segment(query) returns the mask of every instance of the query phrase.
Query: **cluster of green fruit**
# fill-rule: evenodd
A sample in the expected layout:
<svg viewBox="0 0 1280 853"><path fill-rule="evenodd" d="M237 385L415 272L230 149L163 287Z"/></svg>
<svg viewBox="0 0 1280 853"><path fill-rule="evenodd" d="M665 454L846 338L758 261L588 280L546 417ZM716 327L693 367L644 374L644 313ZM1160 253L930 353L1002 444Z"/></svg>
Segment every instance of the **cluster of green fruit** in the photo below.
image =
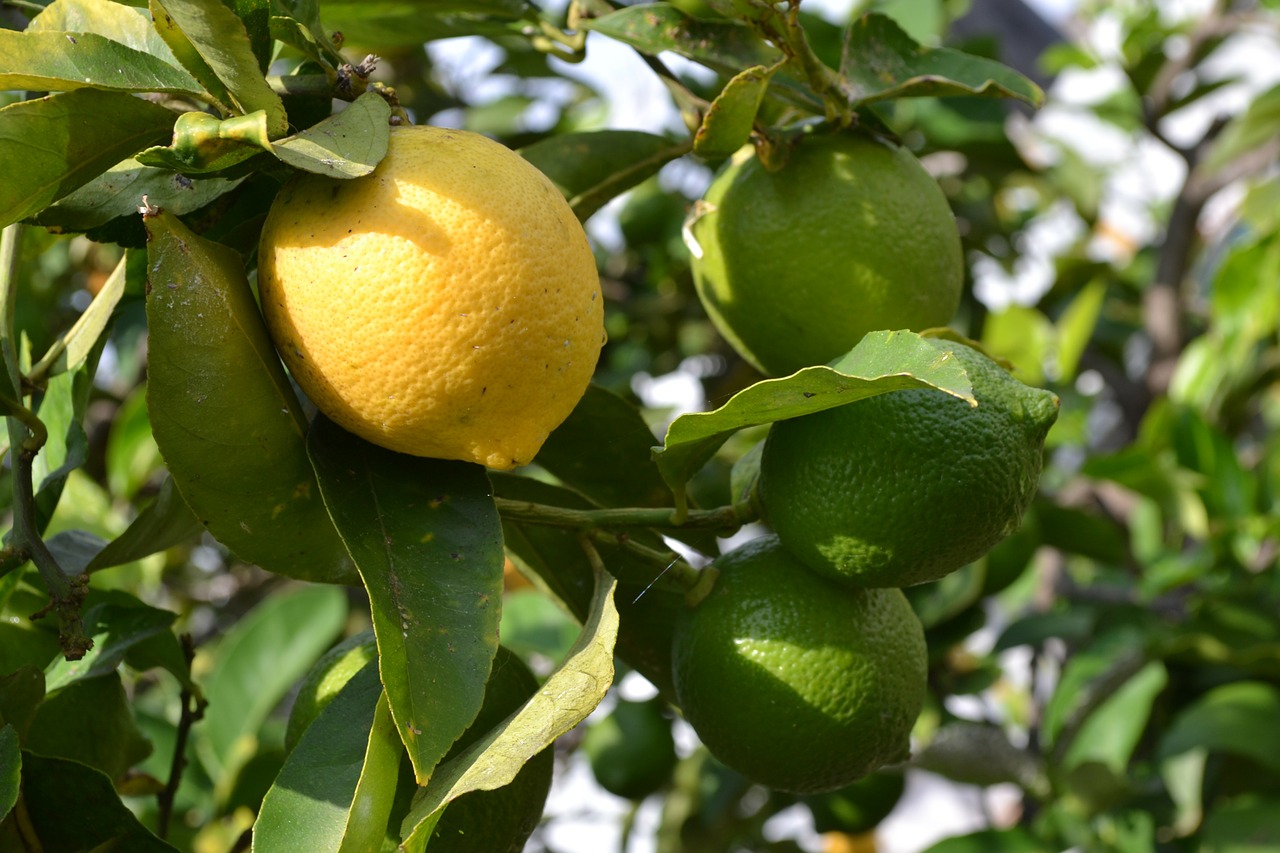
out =
<svg viewBox="0 0 1280 853"><path fill-rule="evenodd" d="M938 579L979 558L1016 528L1037 487L1045 437L1058 412L1055 395L1026 386L974 348L935 336L926 339L942 358L955 358L966 370L977 406L934 389L898 390L774 424L764 443L756 497L771 532L717 558L719 577L711 594L686 614L676 629L673 659L675 688L682 713L714 755L752 780L775 789L804 794L836 790L910 754L909 736L926 694L927 660L924 632L901 588ZM709 313L737 351L764 372L784 373L839 357L872 329L921 329L947 323L956 309L963 273L956 225L940 188L907 150L862 135L844 134L804 137L781 169L770 173L754 155L734 159L714 182L691 229L697 286Z"/></svg>

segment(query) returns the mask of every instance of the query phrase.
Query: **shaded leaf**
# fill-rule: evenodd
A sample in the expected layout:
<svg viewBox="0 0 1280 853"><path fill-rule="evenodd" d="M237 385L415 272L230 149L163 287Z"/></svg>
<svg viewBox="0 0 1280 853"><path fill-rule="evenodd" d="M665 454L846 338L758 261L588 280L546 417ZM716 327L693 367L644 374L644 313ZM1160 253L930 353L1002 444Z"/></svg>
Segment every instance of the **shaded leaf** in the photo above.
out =
<svg viewBox="0 0 1280 853"><path fill-rule="evenodd" d="M151 607L124 592L112 591L92 594L87 601L83 616L85 631L94 641L94 647L79 661L60 660L46 670L47 689L52 691L79 679L89 678L114 672L130 648L160 633L167 633L178 616L173 612Z"/></svg>
<svg viewBox="0 0 1280 853"><path fill-rule="evenodd" d="M1274 724L1280 717L1280 689L1263 682L1241 681L1214 688L1180 712L1160 742L1158 754L1165 759L1193 749L1227 752L1248 758L1280 774L1280 728Z"/></svg>
<svg viewBox="0 0 1280 853"><path fill-rule="evenodd" d="M32 218L35 223L58 232L87 230L101 226L119 217L136 215L144 195L153 206L164 208L177 215L189 214L237 187L244 178L210 178L192 179L167 169L144 165L131 157L119 163L81 188L63 198Z"/></svg>
<svg viewBox="0 0 1280 853"><path fill-rule="evenodd" d="M0 184L0 227L21 220L85 184L116 163L166 136L176 116L165 108L124 93L84 89L16 103L0 108L0 170L6 177Z"/></svg>
<svg viewBox="0 0 1280 853"><path fill-rule="evenodd" d="M365 92L342 111L293 136L278 141L270 148L280 160L299 169L338 178L355 178L371 173L386 154L389 134L390 107L384 98L374 92Z"/></svg>
<svg viewBox="0 0 1280 853"><path fill-rule="evenodd" d="M254 846L264 850L349 851L355 852L379 849L394 800L402 748L375 665L372 661L349 680L306 729L266 795L254 826Z"/></svg>
<svg viewBox="0 0 1280 853"><path fill-rule="evenodd" d="M69 91L88 87L103 90L126 92L166 92L200 96L204 90L190 74L151 55L92 33L46 32L18 32L0 29L0 89L26 89L36 91Z"/></svg>
<svg viewBox="0 0 1280 853"><path fill-rule="evenodd" d="M31 722L45 695L45 683L43 674L36 666L20 666L8 674L0 677L0 721L12 726L20 739L24 739Z"/></svg>
<svg viewBox="0 0 1280 853"><path fill-rule="evenodd" d="M612 599L617 583L605 573L597 573L589 614L579 638L563 662L536 693L519 710L455 758L441 766L429 784L418 792L400 830L407 846L424 842L446 804L467 792L482 790L494 790L511 782L530 759L586 718L605 696L613 679L613 649L618 629L618 614Z"/></svg>
<svg viewBox="0 0 1280 853"><path fill-rule="evenodd" d="M48 694L36 712L24 741L24 748L44 756L70 759L99 770L115 781L131 767L151 753L151 744L143 737L134 720L130 704L119 675L112 673L76 681Z"/></svg>
<svg viewBox="0 0 1280 853"><path fill-rule="evenodd" d="M121 801L111 780L100 771L71 760L23 752L23 793L33 829L46 851L126 850L130 853L176 853L176 849L153 836ZM67 803L75 803L74 809L68 809Z"/></svg>
<svg viewBox="0 0 1280 853"><path fill-rule="evenodd" d="M203 736L196 740L199 755L210 772L228 779L253 749L259 729L277 704L342 630L348 609L343 590L325 586L307 586L288 593L278 592L262 602L227 633L213 650L203 683L208 704L203 721L197 724Z"/></svg>
<svg viewBox="0 0 1280 853"><path fill-rule="evenodd" d="M1092 711L1146 664L1145 638L1137 628L1124 627L1097 635L1089 644L1072 655L1065 666L1052 696L1044 708L1042 726L1047 741L1055 743L1071 723L1080 724L1080 714Z"/></svg>
<svg viewBox="0 0 1280 853"><path fill-rule="evenodd" d="M1205 821L1200 833L1199 853L1270 853L1280 848L1280 796L1262 794L1241 795L1213 810Z"/></svg>
<svg viewBox="0 0 1280 853"><path fill-rule="evenodd" d="M912 764L964 784L987 786L1010 782L1046 793L1043 760L1032 752L1014 747L1000 727L960 720L949 723L941 728L927 746L913 757Z"/></svg>
<svg viewBox="0 0 1280 853"><path fill-rule="evenodd" d="M162 211L145 219L149 234L149 294L146 301L149 327L148 408L154 435L182 497L213 535L242 559L279 574L312 581L347 583L355 581L356 573L322 503L305 447L306 425L301 408L270 341L237 253L196 236L172 215Z"/></svg>
<svg viewBox="0 0 1280 853"><path fill-rule="evenodd" d="M18 732L11 724L3 724L0 728L0 819L4 818L17 801L20 792L21 758Z"/></svg>
<svg viewBox="0 0 1280 853"><path fill-rule="evenodd" d="M1015 98L1036 107L1043 103L1044 95L1037 85L1016 71L995 61L948 48L921 48L891 17L871 12L850 24L841 76L844 91L855 106L887 99L903 97L971 95Z"/></svg>
<svg viewBox="0 0 1280 853"><path fill-rule="evenodd" d="M773 72L763 66L753 66L731 78L706 112L693 138L693 153L707 159L722 159L728 157L748 142L755 120Z"/></svg>
<svg viewBox="0 0 1280 853"><path fill-rule="evenodd" d="M485 684L497 646L504 563L500 522L484 467L468 463L411 457L377 447L345 431L326 418L318 416L311 429L308 445L327 507L356 564L369 595L382 679L393 715L421 785L425 783L434 768L475 717L482 704Z"/></svg>
<svg viewBox="0 0 1280 853"><path fill-rule="evenodd" d="M282 101L266 82L253 51L245 25L236 14L219 0L151 0L151 8L157 19L157 29L172 23L203 62L224 85L231 102L243 115L262 110L266 113L268 132L273 139L287 133L287 117ZM186 64L187 58L175 48L175 55ZM166 37L172 48L175 42ZM189 68L199 78L200 74Z"/></svg>
<svg viewBox="0 0 1280 853"><path fill-rule="evenodd" d="M1057 848L1040 842L1027 830L1020 828L1001 830L985 830L967 835L948 838L929 847L924 853L1056 853Z"/></svg>
<svg viewBox="0 0 1280 853"><path fill-rule="evenodd" d="M599 130L554 135L521 149L517 152L549 177L562 191L579 220L584 221L610 200L656 173L666 163L681 156L689 150L689 142L672 140L639 131L617 130Z"/></svg>
<svg viewBox="0 0 1280 853"><path fill-rule="evenodd" d="M663 447L656 451L658 467L679 501L683 501L684 483L705 463L735 430L825 410L889 391L919 387L932 387L976 405L965 369L947 353L939 357L937 349L912 332L872 332L844 356L827 366L806 367L790 377L762 381L738 393L716 411L681 415L670 425Z"/></svg>
<svg viewBox="0 0 1280 853"><path fill-rule="evenodd" d="M324 30L343 32L348 43L375 45L384 50L393 47L418 47L424 42L441 38L469 35L498 35L519 31L519 24L531 7L523 0L383 0L325 0L320 7Z"/></svg>
<svg viewBox="0 0 1280 853"><path fill-rule="evenodd" d="M166 476L155 499L143 509L120 536L105 545L86 565L85 571L92 572L135 561L192 539L204 529L178 492L171 477Z"/></svg>
<svg viewBox="0 0 1280 853"><path fill-rule="evenodd" d="M534 461L566 484L602 506L661 506L667 503L670 495L652 458L652 450L656 439L637 408L618 395L592 384L567 419L552 432Z"/></svg>

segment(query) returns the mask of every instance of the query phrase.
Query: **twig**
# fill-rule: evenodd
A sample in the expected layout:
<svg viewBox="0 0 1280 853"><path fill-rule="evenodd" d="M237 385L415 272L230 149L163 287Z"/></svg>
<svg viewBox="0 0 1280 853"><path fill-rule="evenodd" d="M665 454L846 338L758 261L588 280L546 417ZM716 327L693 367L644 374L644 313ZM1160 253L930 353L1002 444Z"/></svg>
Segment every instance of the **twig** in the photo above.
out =
<svg viewBox="0 0 1280 853"><path fill-rule="evenodd" d="M755 518L755 512L747 502L710 510L691 510L683 521L677 521L676 510L669 508L620 508L589 510L574 509L496 497L495 502L501 515L510 519L541 525L586 528L640 528L733 530Z"/></svg>
<svg viewBox="0 0 1280 853"><path fill-rule="evenodd" d="M185 752L191 726L203 717L206 701L193 695L189 688L183 687L181 694L181 713L176 732L175 749L171 764L169 777L164 789L157 793L157 836L162 840L166 839L171 821L173 805L186 763ZM194 644L190 634L182 634L181 640L184 657L189 671L194 657Z"/></svg>

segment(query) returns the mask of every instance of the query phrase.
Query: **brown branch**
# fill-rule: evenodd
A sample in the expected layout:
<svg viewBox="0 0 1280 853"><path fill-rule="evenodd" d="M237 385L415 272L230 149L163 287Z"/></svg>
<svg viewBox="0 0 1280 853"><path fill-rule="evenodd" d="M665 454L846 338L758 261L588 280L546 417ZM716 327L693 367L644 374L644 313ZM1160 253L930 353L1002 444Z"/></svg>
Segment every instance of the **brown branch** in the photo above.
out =
<svg viewBox="0 0 1280 853"><path fill-rule="evenodd" d="M162 840L166 839L169 830L175 798L186 763L185 751L191 727L204 716L205 701L195 695L185 686L181 693L181 713L176 732L175 749L171 763L169 777L164 789L157 793L157 836ZM182 634L181 639L183 652L189 673L194 656L194 644L190 634Z"/></svg>

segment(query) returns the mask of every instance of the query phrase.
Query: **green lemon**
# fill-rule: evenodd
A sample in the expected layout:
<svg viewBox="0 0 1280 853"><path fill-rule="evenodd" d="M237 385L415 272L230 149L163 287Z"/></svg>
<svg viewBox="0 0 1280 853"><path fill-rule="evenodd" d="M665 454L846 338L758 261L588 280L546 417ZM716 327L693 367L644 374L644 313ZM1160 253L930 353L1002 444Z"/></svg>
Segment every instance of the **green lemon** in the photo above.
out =
<svg viewBox="0 0 1280 853"><path fill-rule="evenodd" d="M923 631L900 589L855 589L835 584L809 571L771 535L753 541L718 558L713 565L721 572L712 593L677 622L673 652L675 690L684 715L710 751L722 762L758 784L793 793L816 793L843 788L881 766L908 758L910 731L921 709L926 690L927 659Z"/></svg>
<svg viewBox="0 0 1280 853"><path fill-rule="evenodd" d="M809 567L831 578L857 586L907 586L935 580L980 557L1016 528L1038 485L1045 437L1058 414L1058 399L1053 393L1024 385L996 363L970 347L940 339L929 339L941 356L954 357L967 369L977 406L930 388L894 391L818 413L775 423L765 441L758 492L763 513L784 545Z"/></svg>
<svg viewBox="0 0 1280 853"><path fill-rule="evenodd" d="M620 797L636 800L642 799L667 784L678 760L669 719L663 714L661 701L635 702L620 700L611 713L588 728L581 744L597 781L604 789Z"/></svg>
<svg viewBox="0 0 1280 853"><path fill-rule="evenodd" d="M433 853L519 853L540 820L552 779L554 760L553 752L549 747L532 758L508 785L492 791L476 791L463 795L449 804L431 836L429 847ZM513 713L538 689L538 681L521 659L504 647L499 646L487 685L483 705L476 719L445 757L446 761L456 756Z"/></svg>
<svg viewBox="0 0 1280 853"><path fill-rule="evenodd" d="M708 315L739 354L767 375L786 375L806 366L824 364L852 348L868 331L924 328L947 325L958 307L964 273L958 230L945 196L933 179L906 149L862 134L845 133L804 136L780 171L768 172L748 148L739 153L715 179L697 210L689 231L695 285Z"/></svg>

